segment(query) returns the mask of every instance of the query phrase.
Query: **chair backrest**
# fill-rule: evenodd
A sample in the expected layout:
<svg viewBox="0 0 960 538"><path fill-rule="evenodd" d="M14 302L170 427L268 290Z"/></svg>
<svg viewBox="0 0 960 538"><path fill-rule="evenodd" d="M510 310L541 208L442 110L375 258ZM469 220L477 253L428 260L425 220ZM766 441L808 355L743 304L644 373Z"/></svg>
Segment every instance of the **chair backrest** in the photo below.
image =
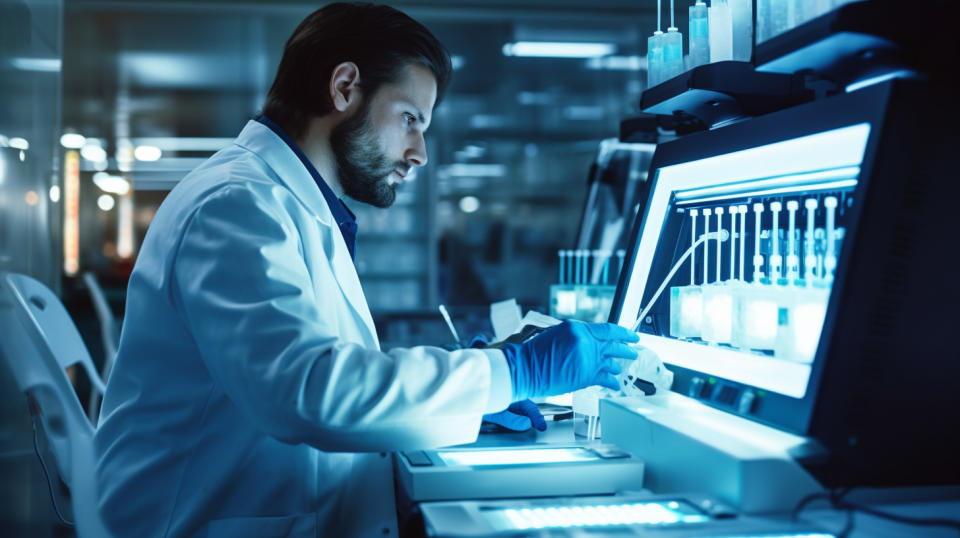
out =
<svg viewBox="0 0 960 538"><path fill-rule="evenodd" d="M103 380L107 380L115 359L119 343L119 332L116 319L109 305L102 288L93 273L88 271L82 275L82 279L89 292L94 309L101 327L101 335L104 351L104 362L100 372Z"/></svg>
<svg viewBox="0 0 960 538"><path fill-rule="evenodd" d="M69 315L56 295L41 283L25 275L0 272L0 325L4 333L0 343L3 358L20 390L32 397L39 407L41 422L62 479L70 489L78 536L103 536L107 534L98 513L94 475L96 461L93 448L94 427L88 419L65 371L66 367L80 363L85 370L94 390L103 391L104 387L79 334Z"/></svg>

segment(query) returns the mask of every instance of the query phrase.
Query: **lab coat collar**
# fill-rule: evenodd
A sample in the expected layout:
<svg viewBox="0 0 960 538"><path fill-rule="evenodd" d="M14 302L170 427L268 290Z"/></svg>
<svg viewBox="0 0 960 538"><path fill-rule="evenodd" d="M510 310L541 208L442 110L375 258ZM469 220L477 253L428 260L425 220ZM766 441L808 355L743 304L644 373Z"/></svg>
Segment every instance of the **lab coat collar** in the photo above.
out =
<svg viewBox="0 0 960 538"><path fill-rule="evenodd" d="M248 150L260 157L275 174L279 182L284 185L315 214L317 221L328 228L339 228L326 201L311 175L289 145L267 126L255 120L250 120L233 143ZM328 258L338 284L350 304L366 325L375 345L379 347L376 330L352 259L341 232L332 232L334 249Z"/></svg>
<svg viewBox="0 0 960 538"><path fill-rule="evenodd" d="M261 115L255 119L268 127L287 144L310 174L323 196L342 234L351 256L355 261L355 249L358 227L356 217L343 201L336 196L332 189L316 168L293 139L277 124L265 115Z"/></svg>

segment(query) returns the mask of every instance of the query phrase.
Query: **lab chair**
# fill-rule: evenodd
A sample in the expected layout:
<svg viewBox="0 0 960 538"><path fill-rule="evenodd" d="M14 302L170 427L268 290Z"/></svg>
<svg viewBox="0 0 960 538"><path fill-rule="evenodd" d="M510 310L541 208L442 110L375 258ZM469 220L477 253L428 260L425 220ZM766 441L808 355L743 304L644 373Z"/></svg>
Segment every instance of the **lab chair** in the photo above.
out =
<svg viewBox="0 0 960 538"><path fill-rule="evenodd" d="M83 273L82 280L89 293L101 330L101 337L104 354L103 362L100 373L101 379L106 383L113 366L116 356L119 343L119 329L117 321L103 291L95 275L88 271ZM87 414L96 426L99 413L100 395L97 391L91 391L87 407Z"/></svg>
<svg viewBox="0 0 960 538"><path fill-rule="evenodd" d="M35 431L46 436L60 476L69 489L76 531L79 538L108 536L97 509L97 497L94 477L95 461L93 442L94 426L87 417L66 373L66 368L79 363L90 379L91 389L102 394L104 387L78 331L63 305L53 292L36 280L22 274L0 273L0 324L5 334L0 344L3 359L19 388L27 397ZM37 450L45 470L50 467Z"/></svg>

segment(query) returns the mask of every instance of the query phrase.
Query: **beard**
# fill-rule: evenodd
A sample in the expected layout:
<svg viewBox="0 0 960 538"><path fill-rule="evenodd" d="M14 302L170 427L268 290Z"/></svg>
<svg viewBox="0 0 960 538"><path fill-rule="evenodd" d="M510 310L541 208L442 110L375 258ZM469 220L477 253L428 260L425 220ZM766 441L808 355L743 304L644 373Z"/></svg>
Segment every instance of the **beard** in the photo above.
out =
<svg viewBox="0 0 960 538"><path fill-rule="evenodd" d="M381 149L371 124L369 100L351 116L332 129L330 141L336 160L339 180L345 194L355 200L381 208L389 207L395 201L397 184L391 185L386 178L395 170L409 168L405 161L391 161Z"/></svg>

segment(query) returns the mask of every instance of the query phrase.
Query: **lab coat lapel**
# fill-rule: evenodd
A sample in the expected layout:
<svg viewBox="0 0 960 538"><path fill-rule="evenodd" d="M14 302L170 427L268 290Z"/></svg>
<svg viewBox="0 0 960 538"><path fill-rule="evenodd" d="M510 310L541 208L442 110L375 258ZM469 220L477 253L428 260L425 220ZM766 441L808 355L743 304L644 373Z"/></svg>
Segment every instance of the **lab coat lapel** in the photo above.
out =
<svg viewBox="0 0 960 538"><path fill-rule="evenodd" d="M315 214L318 224L327 228L333 239L334 250L329 259L335 278L350 305L363 321L374 345L379 349L379 344L375 328L352 258L325 199L310 174L287 144L266 126L256 121L250 120L235 142L260 156L277 175L282 183Z"/></svg>

